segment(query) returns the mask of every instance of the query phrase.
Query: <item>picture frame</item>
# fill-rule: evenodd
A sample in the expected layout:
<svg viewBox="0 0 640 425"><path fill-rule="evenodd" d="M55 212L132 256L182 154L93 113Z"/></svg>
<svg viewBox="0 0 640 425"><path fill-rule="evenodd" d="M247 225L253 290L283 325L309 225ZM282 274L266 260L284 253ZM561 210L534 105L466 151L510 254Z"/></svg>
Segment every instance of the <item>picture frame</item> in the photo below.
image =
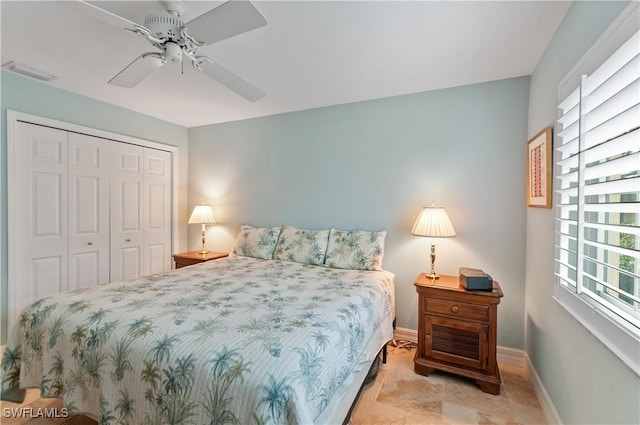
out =
<svg viewBox="0 0 640 425"><path fill-rule="evenodd" d="M527 142L527 206L537 208L551 208L552 204L552 130L550 126L540 131Z"/></svg>

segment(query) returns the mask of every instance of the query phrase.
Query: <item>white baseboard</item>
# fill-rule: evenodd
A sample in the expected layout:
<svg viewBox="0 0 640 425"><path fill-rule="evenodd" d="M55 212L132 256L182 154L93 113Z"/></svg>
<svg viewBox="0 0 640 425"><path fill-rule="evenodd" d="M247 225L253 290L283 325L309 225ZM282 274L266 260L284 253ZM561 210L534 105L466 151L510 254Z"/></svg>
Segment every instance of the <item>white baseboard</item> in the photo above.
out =
<svg viewBox="0 0 640 425"><path fill-rule="evenodd" d="M501 346L497 346L496 351L496 356L498 363L502 364L506 364L512 366L521 368L525 368L527 364L525 359L526 353L522 350Z"/></svg>
<svg viewBox="0 0 640 425"><path fill-rule="evenodd" d="M549 425L563 425L562 421L556 409L539 376L526 352L524 352L526 362L526 366L528 374L528 378L533 388L537 398L541 406L546 419Z"/></svg>
<svg viewBox="0 0 640 425"><path fill-rule="evenodd" d="M396 327L394 331L394 339L396 340L407 341L412 342L417 344L417 331L411 329Z"/></svg>
<svg viewBox="0 0 640 425"><path fill-rule="evenodd" d="M536 396L541 406L549 425L562 425L562 421L531 362L526 352L522 350L501 346L497 346L496 356L498 363L505 364L526 369L528 379L534 390ZM394 332L394 339L417 343L417 331L410 329L397 327Z"/></svg>

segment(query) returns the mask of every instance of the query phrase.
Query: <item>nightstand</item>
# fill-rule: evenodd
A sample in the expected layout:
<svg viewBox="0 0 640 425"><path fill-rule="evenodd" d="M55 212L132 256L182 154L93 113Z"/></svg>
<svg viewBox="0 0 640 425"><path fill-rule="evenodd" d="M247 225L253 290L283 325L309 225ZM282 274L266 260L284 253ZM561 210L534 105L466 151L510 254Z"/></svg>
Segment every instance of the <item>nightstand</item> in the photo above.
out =
<svg viewBox="0 0 640 425"><path fill-rule="evenodd" d="M175 268L178 269L183 267L226 257L230 254L210 251L204 255L197 251L193 252L178 253L173 255L173 258L175 262Z"/></svg>
<svg viewBox="0 0 640 425"><path fill-rule="evenodd" d="M472 291L464 289L459 283L459 277L442 275L439 279L433 280L420 273L414 283L419 299L418 336L418 346L414 359L414 369L416 373L427 376L435 369L474 379L483 391L495 395L500 393L501 379L496 359L497 319L497 307L503 294L497 281L493 281L493 291Z"/></svg>

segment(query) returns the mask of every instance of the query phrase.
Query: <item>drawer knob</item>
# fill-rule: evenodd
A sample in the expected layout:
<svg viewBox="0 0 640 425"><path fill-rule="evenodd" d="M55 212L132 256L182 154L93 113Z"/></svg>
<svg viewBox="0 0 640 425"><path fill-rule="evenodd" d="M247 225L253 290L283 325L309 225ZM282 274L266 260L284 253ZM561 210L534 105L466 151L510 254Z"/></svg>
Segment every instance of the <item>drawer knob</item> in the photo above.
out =
<svg viewBox="0 0 640 425"><path fill-rule="evenodd" d="M455 305L451 307L451 311L454 313L458 313L459 311L459 307L456 305Z"/></svg>

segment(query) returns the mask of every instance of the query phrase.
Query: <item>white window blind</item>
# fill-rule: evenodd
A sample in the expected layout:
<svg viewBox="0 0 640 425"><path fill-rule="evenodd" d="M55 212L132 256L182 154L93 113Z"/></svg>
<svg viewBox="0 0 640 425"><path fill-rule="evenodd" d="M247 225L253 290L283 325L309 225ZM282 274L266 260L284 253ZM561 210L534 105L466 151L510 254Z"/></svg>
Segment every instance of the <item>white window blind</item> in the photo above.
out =
<svg viewBox="0 0 640 425"><path fill-rule="evenodd" d="M640 32L636 32L590 74L581 75L578 87L559 102L555 149L556 227L555 267L556 284L573 293L633 337L636 342L640 339Z"/></svg>

